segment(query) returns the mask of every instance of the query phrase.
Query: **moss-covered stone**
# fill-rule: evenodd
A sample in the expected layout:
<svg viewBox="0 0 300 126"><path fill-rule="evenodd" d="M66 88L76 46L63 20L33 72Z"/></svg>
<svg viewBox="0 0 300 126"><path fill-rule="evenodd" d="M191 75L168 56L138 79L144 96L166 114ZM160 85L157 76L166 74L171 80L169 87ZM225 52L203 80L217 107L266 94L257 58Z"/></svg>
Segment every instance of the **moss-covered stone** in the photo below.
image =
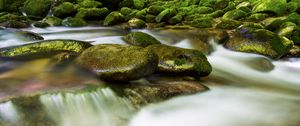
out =
<svg viewBox="0 0 300 126"><path fill-rule="evenodd" d="M216 28L221 29L234 29L238 27L243 24L242 22L234 20L222 20L221 22L217 24Z"/></svg>
<svg viewBox="0 0 300 126"><path fill-rule="evenodd" d="M159 41L155 38L148 34L141 32L132 32L123 37L124 40L128 43L132 45L144 47L155 44L160 44L160 41Z"/></svg>
<svg viewBox="0 0 300 126"><path fill-rule="evenodd" d="M284 55L292 48L293 44L293 42L284 37L279 36L276 34L270 31L264 29L246 28L240 28L236 30L236 34L231 37L225 44L225 47L230 49L232 50L244 52L255 53L264 55L275 59L279 58Z"/></svg>
<svg viewBox="0 0 300 126"><path fill-rule="evenodd" d="M141 19L144 19L147 14L147 13L146 9L142 9L144 10L137 11L134 17Z"/></svg>
<svg viewBox="0 0 300 126"><path fill-rule="evenodd" d="M274 18L268 18L264 20L261 22L266 28L267 29L271 31L274 31L278 29L282 24L283 23L285 22L285 17L284 19L280 18L276 18L278 17Z"/></svg>
<svg viewBox="0 0 300 126"><path fill-rule="evenodd" d="M128 25L132 28L142 28L146 26L146 24L143 20L136 18L134 18L128 21Z"/></svg>
<svg viewBox="0 0 300 126"><path fill-rule="evenodd" d="M285 21L293 22L294 23L298 25L300 25L300 15L297 13L292 13L288 15Z"/></svg>
<svg viewBox="0 0 300 126"><path fill-rule="evenodd" d="M145 5L145 1L143 0L133 0L133 6L134 8L139 10L143 9Z"/></svg>
<svg viewBox="0 0 300 126"><path fill-rule="evenodd" d="M198 7L191 9L192 10L187 13L189 14L203 14L212 13L213 12L213 8L209 7L201 6L199 7Z"/></svg>
<svg viewBox="0 0 300 126"><path fill-rule="evenodd" d="M247 20L257 22L257 21L261 21L265 19L269 16L269 14L261 13L253 13L255 14L251 14L248 18L247 16Z"/></svg>
<svg viewBox="0 0 300 126"><path fill-rule="evenodd" d="M282 15L286 13L287 9L287 1L285 0L259 0L259 2L258 0L253 8L253 12L258 13L256 12L267 13L273 13L277 15Z"/></svg>
<svg viewBox="0 0 300 126"><path fill-rule="evenodd" d="M191 22L191 26L199 28L207 28L212 27L213 23L213 18L211 17L199 17L201 18L197 18Z"/></svg>
<svg viewBox="0 0 300 126"><path fill-rule="evenodd" d="M278 29L276 33L281 36L284 36L289 38L293 33L293 32L297 26L295 23L290 22L286 22L284 23L283 23L279 29Z"/></svg>
<svg viewBox="0 0 300 126"><path fill-rule="evenodd" d="M35 27L43 28L51 26L48 24L48 23L40 21L36 21L38 22L34 22L33 25Z"/></svg>
<svg viewBox="0 0 300 126"><path fill-rule="evenodd" d="M62 22L63 27L64 26L71 27L80 27L85 26L88 24L85 22L86 21L80 18L76 18L69 17L65 18Z"/></svg>
<svg viewBox="0 0 300 126"><path fill-rule="evenodd" d="M48 16L46 17L42 20L42 21L49 24L51 26L61 26L62 24L62 19L61 19L57 17L52 16Z"/></svg>
<svg viewBox="0 0 300 126"><path fill-rule="evenodd" d="M120 13L125 16L131 13L133 11L129 8L127 7L123 7L120 9Z"/></svg>
<svg viewBox="0 0 300 126"><path fill-rule="evenodd" d="M292 1L288 3L287 4L287 12L291 13L296 11L300 6L297 2L293 1Z"/></svg>
<svg viewBox="0 0 300 126"><path fill-rule="evenodd" d="M80 18L90 20L102 19L103 17L108 16L106 15L110 12L109 11L106 7L102 8L80 8L78 13L76 14L75 18Z"/></svg>
<svg viewBox="0 0 300 126"><path fill-rule="evenodd" d="M92 46L92 45L86 42L73 40L43 40L45 41L41 41L33 43L23 45L19 46L4 48L0 49L0 56L4 57L23 58L27 59L36 58L42 58L55 55L59 52L69 52L80 53L84 50Z"/></svg>
<svg viewBox="0 0 300 126"><path fill-rule="evenodd" d="M133 0L124 0L120 2L119 5L120 8L125 7L132 7L133 5Z"/></svg>
<svg viewBox="0 0 300 126"><path fill-rule="evenodd" d="M145 17L145 21L149 23L153 23L156 22L155 19L156 16L155 15L147 14Z"/></svg>
<svg viewBox="0 0 300 126"><path fill-rule="evenodd" d="M90 0L83 0L83 1L79 3L79 6L83 8L93 8L102 7L102 3L98 1Z"/></svg>
<svg viewBox="0 0 300 126"><path fill-rule="evenodd" d="M0 26L4 27L13 28L25 28L30 26L30 21L27 17L13 14L8 13L4 12L0 13Z"/></svg>
<svg viewBox="0 0 300 126"><path fill-rule="evenodd" d="M175 9L167 9L163 10L160 14L159 12L159 16L158 14L155 19L157 23L159 23L163 21L167 21L169 18L173 16L177 13Z"/></svg>
<svg viewBox="0 0 300 126"><path fill-rule="evenodd" d="M24 2L27 0L0 0L0 12L20 12L19 8L24 6Z"/></svg>
<svg viewBox="0 0 300 126"><path fill-rule="evenodd" d="M159 73L163 73L180 75L181 74L195 76L205 76L209 75L212 70L212 68L205 55L200 51L196 50L186 49L175 47L159 44L154 44L156 45L151 45L145 48L152 51L158 55L159 57L159 63L157 72Z"/></svg>
<svg viewBox="0 0 300 126"><path fill-rule="evenodd" d="M211 7L215 9L222 9L226 7L227 7L227 6L230 1L231 0L201 0L199 4L199 5L204 6Z"/></svg>
<svg viewBox="0 0 300 126"><path fill-rule="evenodd" d="M244 10L238 9L234 9L236 10L232 10L225 13L222 17L222 19L229 20L237 20L243 18L247 16L247 12L242 11Z"/></svg>
<svg viewBox="0 0 300 126"><path fill-rule="evenodd" d="M147 9L147 13L155 15L157 15L161 12L165 10L165 7L156 5L151 5L153 6L149 6Z"/></svg>
<svg viewBox="0 0 300 126"><path fill-rule="evenodd" d="M26 28L30 26L29 22L25 21L10 20L0 23L1 28L2 27L11 28Z"/></svg>
<svg viewBox="0 0 300 126"><path fill-rule="evenodd" d="M84 67L93 70L101 78L105 80L112 81L126 81L138 79L149 75L153 73L157 67L158 59L156 55L150 51L140 47L134 46L123 45L111 44L105 44L103 45L97 45L90 48L86 50L76 59L76 63Z"/></svg>
<svg viewBox="0 0 300 126"><path fill-rule="evenodd" d="M174 16L168 20L168 23L172 24L176 24L181 22L183 19L183 18L182 14L178 14Z"/></svg>
<svg viewBox="0 0 300 126"><path fill-rule="evenodd" d="M300 56L300 46L295 45L291 48L293 49L290 49L288 53L283 57L285 58L295 58L295 57L299 58Z"/></svg>
<svg viewBox="0 0 300 126"><path fill-rule="evenodd" d="M48 13L50 9L52 2L51 0L27 0L26 3L25 1L24 10L27 15L36 16L45 17Z"/></svg>
<svg viewBox="0 0 300 126"><path fill-rule="evenodd" d="M112 12L106 16L105 20L104 21L103 25L108 26L109 25L113 25L119 23L120 23L125 20L125 17L120 13L116 11L115 11L113 12Z"/></svg>
<svg viewBox="0 0 300 126"><path fill-rule="evenodd" d="M53 9L53 15L60 18L72 17L73 16L77 13L77 9L75 5L73 3L67 2L65 2L61 4Z"/></svg>

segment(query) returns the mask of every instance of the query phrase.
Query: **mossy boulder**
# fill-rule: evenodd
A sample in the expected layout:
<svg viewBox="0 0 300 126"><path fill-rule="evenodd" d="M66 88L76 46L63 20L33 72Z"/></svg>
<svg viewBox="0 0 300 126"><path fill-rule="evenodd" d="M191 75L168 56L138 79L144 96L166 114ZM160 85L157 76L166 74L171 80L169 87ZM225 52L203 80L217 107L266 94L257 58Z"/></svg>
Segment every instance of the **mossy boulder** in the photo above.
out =
<svg viewBox="0 0 300 126"><path fill-rule="evenodd" d="M166 21L173 16L176 15L177 11L174 9L166 9L164 10L157 15L155 19L157 23L159 23L165 21Z"/></svg>
<svg viewBox="0 0 300 126"><path fill-rule="evenodd" d="M142 28L146 26L146 24L143 20L136 18L132 18L134 19L130 19L128 22L128 25L132 28Z"/></svg>
<svg viewBox="0 0 300 126"><path fill-rule="evenodd" d="M79 12L77 13L75 17L78 18L86 19L91 20L101 19L102 18L106 16L109 12L109 10L105 7L103 8L83 8L79 9Z"/></svg>
<svg viewBox="0 0 300 126"><path fill-rule="evenodd" d="M133 6L134 8L139 10L143 9L145 5L145 1L143 0L133 0Z"/></svg>
<svg viewBox="0 0 300 126"><path fill-rule="evenodd" d="M292 22L298 25L300 25L300 15L298 13L294 12L294 13L289 14L286 19L285 21L286 21Z"/></svg>
<svg viewBox="0 0 300 126"><path fill-rule="evenodd" d="M90 48L86 50L76 59L76 63L81 66L92 70L101 78L108 81L126 81L138 79L149 75L153 73L157 66L158 60L157 56L153 53L141 47L124 45L110 44L105 44L103 45L97 45Z"/></svg>
<svg viewBox="0 0 300 126"><path fill-rule="evenodd" d="M293 42L284 37L278 35L270 31L264 29L260 29L243 27L236 30L235 34L225 43L225 47L230 49L232 50L244 52L255 53L264 55L272 58L277 59L284 55L292 48L293 44Z"/></svg>
<svg viewBox="0 0 300 126"><path fill-rule="evenodd" d="M33 25L35 27L43 28L51 26L48 24L48 23L40 21L36 21L38 22L34 22Z"/></svg>
<svg viewBox="0 0 300 126"><path fill-rule="evenodd" d="M192 9L187 13L190 14L204 14L211 13L215 10L214 9L210 7L200 6L201 7L197 7Z"/></svg>
<svg viewBox="0 0 300 126"><path fill-rule="evenodd" d="M278 29L276 33L281 36L284 36L290 38L293 33L293 32L296 28L298 26L294 23L290 22L287 22L283 23L279 29Z"/></svg>
<svg viewBox="0 0 300 126"><path fill-rule="evenodd" d="M182 14L178 14L174 16L168 20L168 23L173 24L182 23L180 22L184 19L183 18Z"/></svg>
<svg viewBox="0 0 300 126"><path fill-rule="evenodd" d="M201 76L205 76L209 75L212 70L212 68L206 57L201 51L189 49L186 49L175 47L159 44L157 44L146 47L146 49L150 50L159 56L159 61L158 68L157 72L160 73L168 74L185 75L197 76L197 77Z"/></svg>
<svg viewBox="0 0 300 126"><path fill-rule="evenodd" d="M144 47L155 44L160 44L160 42L155 38L148 34L141 32L132 32L123 37L124 40L128 43L132 45Z"/></svg>
<svg viewBox="0 0 300 126"><path fill-rule="evenodd" d="M27 0L0 0L0 12L20 12L20 8L24 6L24 2Z"/></svg>
<svg viewBox="0 0 300 126"><path fill-rule="evenodd" d="M76 5L70 2L65 2L61 4L53 9L53 15L56 17L63 18L70 17L74 16L77 12L77 7L75 6Z"/></svg>
<svg viewBox="0 0 300 126"><path fill-rule="evenodd" d="M0 26L4 27L13 28L24 28L29 27L30 23L30 19L29 21L28 17L23 16L19 15L11 14L6 12L2 12L1 14L0 12Z"/></svg>
<svg viewBox="0 0 300 126"><path fill-rule="evenodd" d="M234 9L236 10L232 10L225 13L222 17L222 19L229 20L237 20L243 18L247 16L247 12L242 11L244 10L238 9Z"/></svg>
<svg viewBox="0 0 300 126"><path fill-rule="evenodd" d="M125 16L131 13L133 11L129 8L127 7L123 7L120 9L120 13Z"/></svg>
<svg viewBox="0 0 300 126"><path fill-rule="evenodd" d="M151 5L153 6L149 6L147 9L147 13L155 15L159 15L158 14L166 9L165 7L156 5Z"/></svg>
<svg viewBox="0 0 300 126"><path fill-rule="evenodd" d="M253 13L255 14L251 14L249 17L245 18L250 21L255 21L253 22L261 21L265 19L269 16L269 14L261 13Z"/></svg>
<svg viewBox="0 0 300 126"><path fill-rule="evenodd" d="M49 24L51 26L61 26L62 24L62 19L61 19L57 17L52 16L48 16L46 17L42 20L42 21Z"/></svg>
<svg viewBox="0 0 300 126"><path fill-rule="evenodd" d="M216 25L216 28L221 29L234 29L238 27L243 24L242 22L234 20L221 20L221 22Z"/></svg>
<svg viewBox="0 0 300 126"><path fill-rule="evenodd" d="M69 17L65 18L62 22L63 27L64 26L71 27L80 27L85 26L88 24L85 22L86 21L80 18L76 18Z"/></svg>
<svg viewBox="0 0 300 126"><path fill-rule="evenodd" d="M285 14L287 10L287 1L285 0L258 0L253 8L253 12L256 13L258 12L263 13L273 13L279 16Z"/></svg>
<svg viewBox="0 0 300 126"><path fill-rule="evenodd" d="M231 0L201 0L199 4L199 5L209 7L211 7L215 9L222 9L226 7L227 7L227 6L230 1Z"/></svg>
<svg viewBox="0 0 300 126"><path fill-rule="evenodd" d="M201 17L194 19L191 23L190 25L194 27L201 28L208 28L213 26L213 18L211 17Z"/></svg>
<svg viewBox="0 0 300 126"><path fill-rule="evenodd" d="M117 24L123 22L125 19L125 17L120 13L116 11L112 12L106 16L106 17L103 24L104 25L106 26L111 25Z"/></svg>
<svg viewBox="0 0 300 126"><path fill-rule="evenodd" d="M92 45L86 42L73 40L45 40L37 42L18 46L5 48L1 48L0 51L0 56L3 57L9 57L26 59L41 58L43 58L56 55L57 54L63 52L67 52L80 53L84 50L92 46Z"/></svg>
<svg viewBox="0 0 300 126"><path fill-rule="evenodd" d="M48 13L50 9L52 2L52 0L27 0L24 5L24 10L27 15L34 16L45 17Z"/></svg>
<svg viewBox="0 0 300 126"><path fill-rule="evenodd" d="M79 3L79 6L83 8L93 8L102 7L102 3L94 0L83 0L83 1Z"/></svg>

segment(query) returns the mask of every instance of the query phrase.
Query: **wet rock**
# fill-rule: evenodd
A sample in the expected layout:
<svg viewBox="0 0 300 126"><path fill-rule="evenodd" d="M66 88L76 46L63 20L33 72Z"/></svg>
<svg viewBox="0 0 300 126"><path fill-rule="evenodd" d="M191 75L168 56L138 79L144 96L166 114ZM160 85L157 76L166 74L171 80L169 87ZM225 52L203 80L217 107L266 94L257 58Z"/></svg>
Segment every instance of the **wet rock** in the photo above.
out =
<svg viewBox="0 0 300 126"><path fill-rule="evenodd" d="M128 21L128 25L132 28L142 28L146 26L146 24L143 20L135 18L132 19Z"/></svg>
<svg viewBox="0 0 300 126"><path fill-rule="evenodd" d="M50 9L52 2L51 0L28 0L25 2L24 9L25 13L28 15L34 16L45 17L48 13Z"/></svg>
<svg viewBox="0 0 300 126"><path fill-rule="evenodd" d="M279 29L278 29L276 33L281 36L290 37L293 33L293 32L297 26L297 25L291 22L287 22L283 23Z"/></svg>
<svg viewBox="0 0 300 126"><path fill-rule="evenodd" d="M25 28L29 27L29 22L23 21L9 20L1 23L0 22L0 26L2 26L8 28Z"/></svg>
<svg viewBox="0 0 300 126"><path fill-rule="evenodd" d="M65 18L62 22L63 27L64 26L71 27L80 27L85 26L88 24L85 22L86 21L80 18L76 18L69 17Z"/></svg>
<svg viewBox="0 0 300 126"><path fill-rule="evenodd" d="M229 2L229 0L201 0L199 5L204 6L211 7L215 9L222 9L226 7L227 7L227 6Z"/></svg>
<svg viewBox="0 0 300 126"><path fill-rule="evenodd" d="M294 23L298 25L300 25L300 15L297 13L292 13L289 15L288 16L286 19L286 21L289 21Z"/></svg>
<svg viewBox="0 0 300 126"><path fill-rule="evenodd" d="M247 20L257 22L257 21L261 21L267 18L269 15L264 13L256 13L254 14L253 14L248 17L247 16Z"/></svg>
<svg viewBox="0 0 300 126"><path fill-rule="evenodd" d="M97 1L91 0L83 0L83 1L79 3L79 6L83 8L97 8L102 6L102 3Z"/></svg>
<svg viewBox="0 0 300 126"><path fill-rule="evenodd" d="M79 11L76 15L75 17L78 18L86 19L91 20L100 19L106 16L109 12L109 10L108 9L104 7L105 8L83 8L79 9Z"/></svg>
<svg viewBox="0 0 300 126"><path fill-rule="evenodd" d="M295 45L291 48L293 49L290 49L288 53L283 57L287 58L291 58L300 57L300 46L296 45Z"/></svg>
<svg viewBox="0 0 300 126"><path fill-rule="evenodd" d="M42 21L50 25L51 26L61 26L62 24L62 19L61 19L57 17L52 16L48 16L46 17L42 20Z"/></svg>
<svg viewBox="0 0 300 126"><path fill-rule="evenodd" d="M19 8L24 6L24 2L27 0L0 0L0 12L20 12Z"/></svg>
<svg viewBox="0 0 300 126"><path fill-rule="evenodd" d="M225 43L225 47L230 49L232 50L244 52L255 53L264 55L272 58L277 59L284 55L292 48L293 44L293 42L284 37L279 36L276 34L270 31L264 29L246 28L240 28L236 30L235 35L234 35Z"/></svg>
<svg viewBox="0 0 300 126"><path fill-rule="evenodd" d="M177 13L175 9L166 9L164 10L157 15L155 19L157 23L159 23L163 21L167 21L169 18L173 16Z"/></svg>
<svg viewBox="0 0 300 126"><path fill-rule="evenodd" d="M240 9L234 9L236 10L232 10L225 13L222 17L222 19L229 20L237 20L243 18L247 16L247 12L244 11Z"/></svg>
<svg viewBox="0 0 300 126"><path fill-rule="evenodd" d="M63 18L70 17L74 16L77 12L77 8L76 7L73 3L69 2L65 2L61 4L53 9L53 15L56 17Z"/></svg>
<svg viewBox="0 0 300 126"><path fill-rule="evenodd" d="M113 25L119 23L120 23L126 19L123 18L125 18L122 14L116 11L112 12L106 16L106 17L104 21L103 25L108 26L109 25Z"/></svg>
<svg viewBox="0 0 300 126"><path fill-rule="evenodd" d="M168 23L173 24L181 23L181 22L183 19L183 15L182 14L178 14L174 16L168 20Z"/></svg>
<svg viewBox="0 0 300 126"><path fill-rule="evenodd" d="M199 17L201 18L196 18L196 19L192 21L190 25L194 27L201 28L209 28L213 26L213 18L211 17Z"/></svg>
<svg viewBox="0 0 300 126"><path fill-rule="evenodd" d="M51 26L48 24L48 23L40 21L36 22L34 22L33 25L35 27L43 28Z"/></svg>
<svg viewBox="0 0 300 126"><path fill-rule="evenodd" d="M29 26L29 19L27 17L19 15L7 13L6 12L2 12L1 14L0 12L0 26L11 28L25 28Z"/></svg>
<svg viewBox="0 0 300 126"><path fill-rule="evenodd" d="M106 44L102 45L97 45L90 48L86 50L76 59L76 63L81 66L92 70L101 78L108 81L126 81L138 79L149 75L153 73L156 69L158 60L157 56L153 53L143 48L135 46L122 45L112 44Z"/></svg>
<svg viewBox="0 0 300 126"><path fill-rule="evenodd" d="M216 25L216 28L221 29L234 29L240 26L241 24L242 26L242 22L234 20L221 20L221 22Z"/></svg>
<svg viewBox="0 0 300 126"><path fill-rule="evenodd" d="M258 13L256 12L267 13L273 13L277 15L284 15L282 14L286 13L287 8L287 4L286 0L260 0L262 1L257 1L254 7L253 8L253 12Z"/></svg>
<svg viewBox="0 0 300 126"><path fill-rule="evenodd" d="M123 7L120 9L120 13L125 16L126 16L132 12L133 11L129 8L127 7Z"/></svg>
<svg viewBox="0 0 300 126"><path fill-rule="evenodd" d="M155 38L150 35L147 34L142 32L132 32L122 38L128 43L132 45L144 47L146 47L150 45L156 44L160 44L160 41L159 41Z"/></svg>
<svg viewBox="0 0 300 126"><path fill-rule="evenodd" d="M177 75L179 74L195 76L205 76L209 75L212 70L212 68L206 57L201 51L190 49L186 49L175 47L165 45L157 44L155 45L151 45L146 48L147 49L155 53L159 56L159 61L157 73L175 74Z"/></svg>
<svg viewBox="0 0 300 126"><path fill-rule="evenodd" d="M84 50L92 46L91 44L82 41L70 40L44 40L46 41L41 41L33 43L23 45L19 46L3 48L0 49L0 56L3 57L10 57L20 59L33 59L40 58L51 57L56 55L61 52L80 53Z"/></svg>

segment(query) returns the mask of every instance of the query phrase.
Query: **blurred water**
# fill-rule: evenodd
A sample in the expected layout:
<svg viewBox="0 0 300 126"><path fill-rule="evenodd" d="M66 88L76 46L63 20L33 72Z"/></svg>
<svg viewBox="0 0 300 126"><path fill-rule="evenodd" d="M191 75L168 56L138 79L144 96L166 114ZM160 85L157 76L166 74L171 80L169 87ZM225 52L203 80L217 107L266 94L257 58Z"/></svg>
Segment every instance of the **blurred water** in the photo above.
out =
<svg viewBox="0 0 300 126"><path fill-rule="evenodd" d="M200 79L202 83L210 88L210 91L189 96L184 96L175 98L159 103L149 105L137 110L126 99L118 97L111 90L106 88L84 93L62 93L41 95L37 100L40 104L41 109L50 119L50 123L60 126L125 126L129 120L130 122L129 126L181 126L185 125L190 126L254 126L300 126L300 118L298 113L300 113L300 60L296 58L275 61L260 55L229 51L221 46L216 44L214 39L208 39L208 44L213 51L208 58L213 67L213 72L207 77ZM128 32L116 28L100 27L67 28L61 27L50 27L45 29L33 28L35 29L26 29L40 34L46 39L74 39L88 41L95 45L97 44L110 43L125 44L121 37ZM140 30L140 31L149 33L166 44L184 48L188 48L199 49L195 44L195 38L191 39L171 34L162 33L158 31ZM16 122L22 122L24 117L18 116L23 112L15 102L8 101L0 104L0 120L12 125ZM16 43L8 43L10 39L4 39L1 44L12 45ZM23 44L22 41L16 44ZM136 115L135 111L140 111Z"/></svg>

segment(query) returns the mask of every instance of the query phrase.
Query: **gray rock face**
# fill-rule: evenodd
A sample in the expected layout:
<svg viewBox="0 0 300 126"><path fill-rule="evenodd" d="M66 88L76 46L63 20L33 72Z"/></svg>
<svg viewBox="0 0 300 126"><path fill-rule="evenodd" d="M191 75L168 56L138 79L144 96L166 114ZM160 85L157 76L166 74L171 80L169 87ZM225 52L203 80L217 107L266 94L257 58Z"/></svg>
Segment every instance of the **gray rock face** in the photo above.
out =
<svg viewBox="0 0 300 126"><path fill-rule="evenodd" d="M157 67L158 59L156 55L150 51L140 47L134 46L123 45L111 44L105 44L101 45L97 45L90 48L86 50L76 59L76 63L82 66L92 70L97 73L98 76L103 79L109 81L127 81L137 79L151 74L155 71Z"/></svg>

